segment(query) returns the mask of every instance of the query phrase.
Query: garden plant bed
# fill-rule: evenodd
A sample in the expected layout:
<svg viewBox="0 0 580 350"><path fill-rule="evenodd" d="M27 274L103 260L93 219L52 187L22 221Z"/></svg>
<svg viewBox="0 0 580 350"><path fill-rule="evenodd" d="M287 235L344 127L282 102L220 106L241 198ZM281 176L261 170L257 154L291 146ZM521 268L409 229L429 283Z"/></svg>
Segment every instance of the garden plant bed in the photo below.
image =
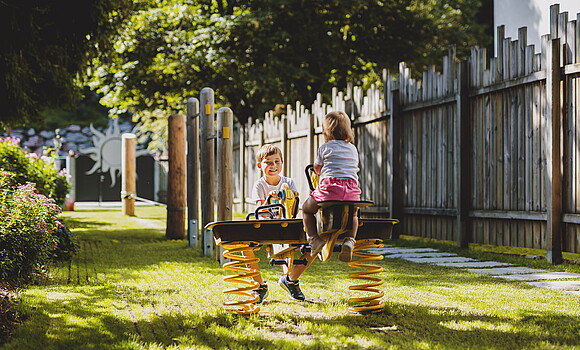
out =
<svg viewBox="0 0 580 350"><path fill-rule="evenodd" d="M0 345L6 341L19 323L19 317L15 310L17 304L16 295L16 289L8 283L0 282Z"/></svg>

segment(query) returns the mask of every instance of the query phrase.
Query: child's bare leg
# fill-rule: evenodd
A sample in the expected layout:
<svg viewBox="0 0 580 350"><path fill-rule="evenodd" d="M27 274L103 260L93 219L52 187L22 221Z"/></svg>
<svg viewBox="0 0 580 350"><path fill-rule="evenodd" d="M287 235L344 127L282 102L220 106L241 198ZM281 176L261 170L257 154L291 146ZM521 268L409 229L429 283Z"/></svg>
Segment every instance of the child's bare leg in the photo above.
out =
<svg viewBox="0 0 580 350"><path fill-rule="evenodd" d="M262 278L261 274L259 273L259 267L258 262L253 262L255 263L251 263L247 264L247 266L258 271L258 274L255 276L253 276L254 281L258 282L261 285L265 284L264 280ZM245 257L251 258L255 258L255 255L253 251L242 251L242 255Z"/></svg>
<svg viewBox="0 0 580 350"><path fill-rule="evenodd" d="M303 217L303 223L306 233L308 237L314 237L318 236L316 220L315 214L317 213L318 209L318 204L315 200L310 197L308 197L302 207Z"/></svg>
<svg viewBox="0 0 580 350"><path fill-rule="evenodd" d="M358 229L358 217L355 212L355 214L352 219L352 228L345 234L345 238L351 238L355 240Z"/></svg>
<svg viewBox="0 0 580 350"><path fill-rule="evenodd" d="M303 215L303 223L311 249L311 253L314 257L321 251L325 244L325 243L319 236L317 230L317 226L316 219L315 215L318 210L318 203L310 196L305 202L302 207Z"/></svg>
<svg viewBox="0 0 580 350"><path fill-rule="evenodd" d="M354 250L354 246L356 242L355 239L357 233L358 227L358 218L355 211L355 213L352 219L352 228L345 234L345 238L338 257L340 261L347 262L352 261L352 254Z"/></svg>

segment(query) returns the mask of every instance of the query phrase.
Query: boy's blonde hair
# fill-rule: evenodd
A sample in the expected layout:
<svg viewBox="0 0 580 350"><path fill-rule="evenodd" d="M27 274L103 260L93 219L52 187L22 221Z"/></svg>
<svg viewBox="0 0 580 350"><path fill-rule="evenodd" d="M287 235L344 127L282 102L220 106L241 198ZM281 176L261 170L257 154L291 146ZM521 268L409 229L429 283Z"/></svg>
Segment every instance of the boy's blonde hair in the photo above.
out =
<svg viewBox="0 0 580 350"><path fill-rule="evenodd" d="M325 141L336 140L343 140L347 142L354 142L354 133L351 127L351 122L349 117L344 112L340 111L333 111L324 116L322 121L323 127L323 133Z"/></svg>
<svg viewBox="0 0 580 350"><path fill-rule="evenodd" d="M279 154L283 162L283 156L281 150L277 147L273 145L269 144L265 144L260 148L256 154L256 162L259 163L264 159L269 156L276 154Z"/></svg>

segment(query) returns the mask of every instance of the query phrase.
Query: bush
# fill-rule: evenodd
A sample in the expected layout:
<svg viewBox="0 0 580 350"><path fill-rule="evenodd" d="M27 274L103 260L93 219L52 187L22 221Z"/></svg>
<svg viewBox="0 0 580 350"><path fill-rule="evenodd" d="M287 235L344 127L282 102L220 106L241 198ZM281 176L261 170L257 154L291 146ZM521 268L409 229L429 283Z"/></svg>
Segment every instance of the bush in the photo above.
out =
<svg viewBox="0 0 580 350"><path fill-rule="evenodd" d="M63 225L56 217L61 211L60 207L56 205L54 200L47 197L37 191L33 183L28 183L24 185L15 184L17 176L3 171L0 175L0 280L14 283L26 281L35 273L43 270L49 262L53 261L55 252L58 248L59 238L55 235Z"/></svg>
<svg viewBox="0 0 580 350"><path fill-rule="evenodd" d="M23 185L29 182L35 183L36 187L40 194L53 199L60 205L62 205L70 188L70 184L64 171L57 171L54 165L56 155L47 150L45 155L39 156L34 153L26 151L19 146L19 139L8 137L6 138L0 138L0 169L14 174L14 183L18 185Z"/></svg>

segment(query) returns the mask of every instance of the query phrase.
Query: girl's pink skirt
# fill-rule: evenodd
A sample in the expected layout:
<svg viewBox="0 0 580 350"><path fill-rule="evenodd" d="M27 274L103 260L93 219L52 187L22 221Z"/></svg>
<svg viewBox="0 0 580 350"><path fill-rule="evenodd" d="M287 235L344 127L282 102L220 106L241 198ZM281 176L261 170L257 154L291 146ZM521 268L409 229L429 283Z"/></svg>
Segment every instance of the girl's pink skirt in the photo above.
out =
<svg viewBox="0 0 580 350"><path fill-rule="evenodd" d="M347 178L338 178L328 177L320 180L318 187L309 194L315 201L319 202L333 200L360 201L361 191L356 180Z"/></svg>

